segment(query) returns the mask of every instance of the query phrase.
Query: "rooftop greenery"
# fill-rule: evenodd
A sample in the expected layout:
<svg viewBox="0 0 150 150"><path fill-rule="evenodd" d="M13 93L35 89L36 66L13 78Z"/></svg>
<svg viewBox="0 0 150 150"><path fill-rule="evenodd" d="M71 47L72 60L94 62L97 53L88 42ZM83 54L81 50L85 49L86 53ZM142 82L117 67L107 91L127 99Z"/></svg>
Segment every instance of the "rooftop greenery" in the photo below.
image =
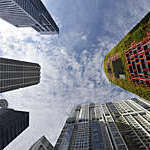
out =
<svg viewBox="0 0 150 150"><path fill-rule="evenodd" d="M124 89L136 94L148 100L150 100L150 87L144 87L140 85L133 83L130 79L129 74L126 68L125 57L125 53L130 47L132 42L138 43L146 37L148 32L150 32L150 13L148 13L141 21L141 22L136 25L119 43L105 56L104 64L104 68L106 75L108 78L112 83L117 85ZM115 56L120 57L124 68L125 78L125 79L114 78L116 77L114 75L112 76L109 75L107 67L107 60L109 63L112 71L113 73L113 68L111 62L112 61L108 58L112 58L110 57Z"/></svg>

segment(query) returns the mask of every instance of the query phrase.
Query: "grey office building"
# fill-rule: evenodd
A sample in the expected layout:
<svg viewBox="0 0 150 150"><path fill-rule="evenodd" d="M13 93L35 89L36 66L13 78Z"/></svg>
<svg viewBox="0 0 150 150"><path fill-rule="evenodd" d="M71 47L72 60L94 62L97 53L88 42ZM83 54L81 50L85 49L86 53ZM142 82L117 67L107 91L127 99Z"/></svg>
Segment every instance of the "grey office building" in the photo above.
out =
<svg viewBox="0 0 150 150"><path fill-rule="evenodd" d="M29 150L53 150L53 146L52 145L47 139L45 136L42 136L38 141L33 144Z"/></svg>
<svg viewBox="0 0 150 150"><path fill-rule="evenodd" d="M42 34L54 34L59 33L59 29L58 27L49 13L43 4L41 0L0 0L0 17L10 23L17 27L31 27L35 29L36 31L41 33Z"/></svg>
<svg viewBox="0 0 150 150"><path fill-rule="evenodd" d="M126 144L128 150L149 150L150 148L150 102L140 98L139 99L135 98L134 98L123 101L106 103L102 105L103 109L103 113L109 133L112 139L114 147L118 150L122 149L123 148L118 148L118 145L123 145L122 141L117 137L121 136L123 140ZM116 132L119 131L119 134Z"/></svg>
<svg viewBox="0 0 150 150"><path fill-rule="evenodd" d="M150 102L140 98L139 99L135 98L130 99L121 101L113 102L106 103L101 105L101 108L96 104L84 105L80 105L73 109L70 115L65 124L61 134L58 139L54 150L94 150L150 150Z"/></svg>
<svg viewBox="0 0 150 150"><path fill-rule="evenodd" d="M78 107L73 108L67 120L66 121L61 133L55 145L54 150L149 150L150 148L150 102L145 100L141 98L137 99L138 98L133 98L129 99L115 102L111 102L103 104L99 107L98 105L93 103L89 104L84 104L76 106ZM40 139L37 143L39 144ZM48 149L43 149L46 150Z"/></svg>
<svg viewBox="0 0 150 150"><path fill-rule="evenodd" d="M33 85L38 84L40 81L40 65L35 63L26 62L22 61L12 60L13 59L0 58L0 93L16 89L21 88L22 88Z"/></svg>
<svg viewBox="0 0 150 150"><path fill-rule="evenodd" d="M66 122L64 127L54 149L55 150L101 150L112 150L113 146L107 129L105 125L104 119L102 115L100 107L96 104L93 103L88 105L80 105L73 109L69 117Z"/></svg>
<svg viewBox="0 0 150 150"><path fill-rule="evenodd" d="M1 150L3 149L19 135L29 126L29 114L28 112L16 111L12 109L0 109L0 148Z"/></svg>

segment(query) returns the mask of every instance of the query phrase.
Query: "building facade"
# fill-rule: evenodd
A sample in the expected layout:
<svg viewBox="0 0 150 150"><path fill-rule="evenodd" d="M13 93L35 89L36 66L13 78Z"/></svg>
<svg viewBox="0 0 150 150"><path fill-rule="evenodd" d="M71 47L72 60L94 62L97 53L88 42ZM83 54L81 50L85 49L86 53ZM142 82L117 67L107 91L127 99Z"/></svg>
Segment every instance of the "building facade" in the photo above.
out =
<svg viewBox="0 0 150 150"><path fill-rule="evenodd" d="M0 109L0 148L1 150L3 149L19 135L29 126L29 114L28 112L16 111L12 109Z"/></svg>
<svg viewBox="0 0 150 150"><path fill-rule="evenodd" d="M31 27L42 34L54 34L59 33L59 29L51 16L43 4L41 0L8 0L1 0L0 3L0 17L10 23L17 27Z"/></svg>
<svg viewBox="0 0 150 150"><path fill-rule="evenodd" d="M101 113L100 107L96 104L92 103L93 104L85 105L80 105L73 109L68 119L67 120L65 125L61 133L60 137L59 137L55 146L54 150L84 150L98 150L103 149L103 150L107 149L111 150L113 148L111 140L108 134L108 131L104 123L103 117Z"/></svg>
<svg viewBox="0 0 150 150"><path fill-rule="evenodd" d="M150 12L148 12L142 19L141 17L141 21L136 24L114 47L110 50L108 54L106 54L104 61L104 70L106 75L109 80L109 81L118 86L147 100L150 100L150 29ZM112 59L118 57L121 61L120 65L113 65L112 60Z"/></svg>
<svg viewBox="0 0 150 150"><path fill-rule="evenodd" d="M119 132L127 146L129 150L149 150L150 148L150 104L149 102L142 99L139 99L134 98L127 100L118 102L110 103L103 104L104 110L104 117L106 121L106 124L109 124L108 118L109 119L111 118L115 124L111 127L115 126L117 127ZM114 129L110 129L109 133L110 132L114 140L117 138L113 137L113 133L112 133ZM119 139L115 141L118 143L120 143ZM117 133L116 135L115 133L114 136L118 137Z"/></svg>
<svg viewBox="0 0 150 150"><path fill-rule="evenodd" d="M127 69L128 69L131 80L135 83L142 84L142 85L150 87L150 36L149 36L145 38L145 39L138 43L132 43L132 45L125 54L126 58Z"/></svg>
<svg viewBox="0 0 150 150"><path fill-rule="evenodd" d="M33 85L38 84L40 81L40 65L39 65L35 63L26 62L3 58L0 57L0 93L16 89L21 88L22 88Z"/></svg>
<svg viewBox="0 0 150 150"><path fill-rule="evenodd" d="M54 150L82 150L119 150L150 150L150 102L143 99L132 98L127 100L107 103L103 104L99 107L98 105L93 103L84 105L84 104L78 106L72 109L72 110L55 145Z"/></svg>
<svg viewBox="0 0 150 150"><path fill-rule="evenodd" d="M45 136L43 136L34 144L33 144L29 150L53 150L53 146L52 145L47 139Z"/></svg>

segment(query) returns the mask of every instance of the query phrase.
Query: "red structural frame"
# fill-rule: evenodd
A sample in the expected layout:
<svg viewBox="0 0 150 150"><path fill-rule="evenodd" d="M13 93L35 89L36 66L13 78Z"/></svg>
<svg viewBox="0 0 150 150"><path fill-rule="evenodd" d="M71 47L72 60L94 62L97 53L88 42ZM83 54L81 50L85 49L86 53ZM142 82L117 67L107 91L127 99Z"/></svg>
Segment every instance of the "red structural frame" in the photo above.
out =
<svg viewBox="0 0 150 150"><path fill-rule="evenodd" d="M125 54L126 59L127 69L129 72L131 80L135 83L140 84L145 86L150 87L150 36L149 36L144 39L144 40L140 42L135 44L134 41L131 45L131 46Z"/></svg>

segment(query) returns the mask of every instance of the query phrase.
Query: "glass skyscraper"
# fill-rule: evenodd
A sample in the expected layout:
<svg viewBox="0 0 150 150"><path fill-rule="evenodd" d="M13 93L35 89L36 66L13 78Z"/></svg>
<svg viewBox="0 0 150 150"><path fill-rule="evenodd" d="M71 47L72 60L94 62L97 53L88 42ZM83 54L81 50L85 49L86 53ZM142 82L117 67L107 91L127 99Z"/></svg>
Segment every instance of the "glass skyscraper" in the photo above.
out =
<svg viewBox="0 0 150 150"><path fill-rule="evenodd" d="M43 4L41 0L0 0L0 17L5 20L17 27L31 27L35 29L36 31L41 33L42 34L54 34L59 33L59 29L58 27L49 13Z"/></svg>
<svg viewBox="0 0 150 150"><path fill-rule="evenodd" d="M37 84L40 82L40 68L41 68L39 64L27 62L15 60L3 58L0 57L0 93L12 90L29 86Z"/></svg>
<svg viewBox="0 0 150 150"><path fill-rule="evenodd" d="M0 148L1 150L3 149L19 135L29 126L29 114L28 112L16 111L12 109L0 109Z"/></svg>
<svg viewBox="0 0 150 150"><path fill-rule="evenodd" d="M108 131L104 123L104 121L100 107L96 104L93 103L89 105L80 105L73 109L69 117L66 122L64 127L58 140L54 149L57 150L98 150L102 149L103 150L107 149L111 150L113 148L112 145L111 140L108 134Z"/></svg>
<svg viewBox="0 0 150 150"><path fill-rule="evenodd" d="M78 105L77 107L73 108L67 120L66 121L61 133L55 145L54 150L138 150L150 150L150 102L140 98L139 99L135 98L131 98L126 100L106 103L99 106L96 103Z"/></svg>

